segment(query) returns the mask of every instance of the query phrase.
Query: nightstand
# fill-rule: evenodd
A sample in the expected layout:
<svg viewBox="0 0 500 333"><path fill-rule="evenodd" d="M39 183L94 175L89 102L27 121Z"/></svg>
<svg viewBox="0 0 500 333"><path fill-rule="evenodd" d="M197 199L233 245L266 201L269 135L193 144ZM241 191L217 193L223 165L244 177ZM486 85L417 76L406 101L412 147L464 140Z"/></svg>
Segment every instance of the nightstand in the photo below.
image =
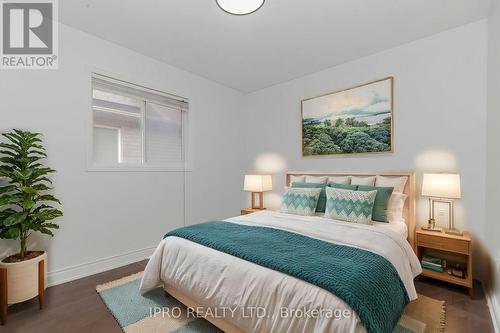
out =
<svg viewBox="0 0 500 333"><path fill-rule="evenodd" d="M445 259L448 266L459 264L464 267L465 279L448 274L446 269L444 272L437 272L423 268L422 275L468 288L469 294L472 298L473 294L472 269L472 252L471 239L469 233L464 231L463 235L454 235L443 232L427 231L419 227L416 232L416 239L417 255L420 261L423 255L427 255L438 258Z"/></svg>
<svg viewBox="0 0 500 333"><path fill-rule="evenodd" d="M260 211L265 210L265 208L263 209L244 208L242 208L241 211L241 215L245 215Z"/></svg>

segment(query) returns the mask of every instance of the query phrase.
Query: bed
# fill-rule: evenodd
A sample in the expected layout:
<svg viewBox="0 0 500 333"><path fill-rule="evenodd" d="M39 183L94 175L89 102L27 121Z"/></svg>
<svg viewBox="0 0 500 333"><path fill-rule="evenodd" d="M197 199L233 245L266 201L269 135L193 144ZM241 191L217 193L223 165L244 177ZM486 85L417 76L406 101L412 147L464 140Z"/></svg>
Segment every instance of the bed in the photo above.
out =
<svg viewBox="0 0 500 333"><path fill-rule="evenodd" d="M206 319L225 332L355 332L378 331L371 326L367 329L366 323L346 300L353 290L342 286L336 289L343 292L335 294L307 280L250 261L185 238L172 236L165 238L156 249L145 270L139 291L144 293L161 285L165 291L187 306L203 312L203 309L220 309L221 311L210 311ZM378 223L371 225L362 225L333 220L318 216L303 216L267 211L226 219L223 225L249 229L253 232L277 232L295 237L300 237L366 253L379 257L397 272L402 289L406 292L409 301L417 298L413 280L422 270L413 249L413 240L415 229L415 176L413 172L371 173L328 173L318 174L303 172L287 172L286 185L290 184L291 177L299 175L332 176L352 175L361 176L382 175L388 177L409 177L403 192L408 196L403 211L403 218L400 224ZM310 317L306 309L335 310ZM387 298L391 296L381 291L379 296ZM347 286L352 277L343 277Z"/></svg>

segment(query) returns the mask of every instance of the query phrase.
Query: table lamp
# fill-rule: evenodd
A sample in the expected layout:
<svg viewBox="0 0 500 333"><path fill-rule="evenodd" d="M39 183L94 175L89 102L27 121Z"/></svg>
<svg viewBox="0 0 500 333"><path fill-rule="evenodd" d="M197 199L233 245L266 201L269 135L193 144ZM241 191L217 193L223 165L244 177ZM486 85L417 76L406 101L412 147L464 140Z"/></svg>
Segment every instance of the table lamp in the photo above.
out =
<svg viewBox="0 0 500 333"><path fill-rule="evenodd" d="M263 206L263 198L264 194L263 192L272 190L272 179L270 175L245 175L244 184L244 191L251 192L251 203L252 201L251 209L265 209ZM256 196L259 195L259 205L256 204Z"/></svg>
<svg viewBox="0 0 500 333"><path fill-rule="evenodd" d="M454 227L454 199L458 199L461 198L460 175L456 174L442 174L424 174L422 190L422 196L429 197L429 224L423 229L434 231L440 231L441 229L435 227L435 217L434 213L435 203L438 202L449 204L449 215L448 228L445 233L460 235L463 233Z"/></svg>

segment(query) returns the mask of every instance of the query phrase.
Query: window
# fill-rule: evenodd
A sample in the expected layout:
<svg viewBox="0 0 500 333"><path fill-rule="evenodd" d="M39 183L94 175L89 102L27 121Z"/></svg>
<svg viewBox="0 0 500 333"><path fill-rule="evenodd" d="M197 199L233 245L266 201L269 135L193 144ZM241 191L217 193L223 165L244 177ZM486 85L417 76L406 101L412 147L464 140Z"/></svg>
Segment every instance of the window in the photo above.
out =
<svg viewBox="0 0 500 333"><path fill-rule="evenodd" d="M92 78L92 111L93 115L92 150L92 167L97 168L153 168L178 169L183 168L185 160L185 137L188 105L186 101L158 91L131 84L99 75L94 74Z"/></svg>

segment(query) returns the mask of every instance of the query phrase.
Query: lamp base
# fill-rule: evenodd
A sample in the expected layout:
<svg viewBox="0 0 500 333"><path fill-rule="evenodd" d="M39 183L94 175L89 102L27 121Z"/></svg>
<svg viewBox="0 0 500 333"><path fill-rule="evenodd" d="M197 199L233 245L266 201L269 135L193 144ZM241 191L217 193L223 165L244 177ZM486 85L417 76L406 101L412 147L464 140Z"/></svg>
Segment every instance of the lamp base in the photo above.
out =
<svg viewBox="0 0 500 333"><path fill-rule="evenodd" d="M436 232L441 232L444 230L440 227L426 226L424 226L423 225L422 230Z"/></svg>
<svg viewBox="0 0 500 333"><path fill-rule="evenodd" d="M251 208L260 210L264 209L263 202L263 197L264 193L262 192L252 192L251 195L251 204L252 202ZM255 203L257 202L256 198L257 194L259 197L259 204Z"/></svg>
<svg viewBox="0 0 500 333"><path fill-rule="evenodd" d="M460 236L464 235L462 234L464 233L460 230L452 228L453 229L448 229L444 232L447 234L455 235Z"/></svg>

